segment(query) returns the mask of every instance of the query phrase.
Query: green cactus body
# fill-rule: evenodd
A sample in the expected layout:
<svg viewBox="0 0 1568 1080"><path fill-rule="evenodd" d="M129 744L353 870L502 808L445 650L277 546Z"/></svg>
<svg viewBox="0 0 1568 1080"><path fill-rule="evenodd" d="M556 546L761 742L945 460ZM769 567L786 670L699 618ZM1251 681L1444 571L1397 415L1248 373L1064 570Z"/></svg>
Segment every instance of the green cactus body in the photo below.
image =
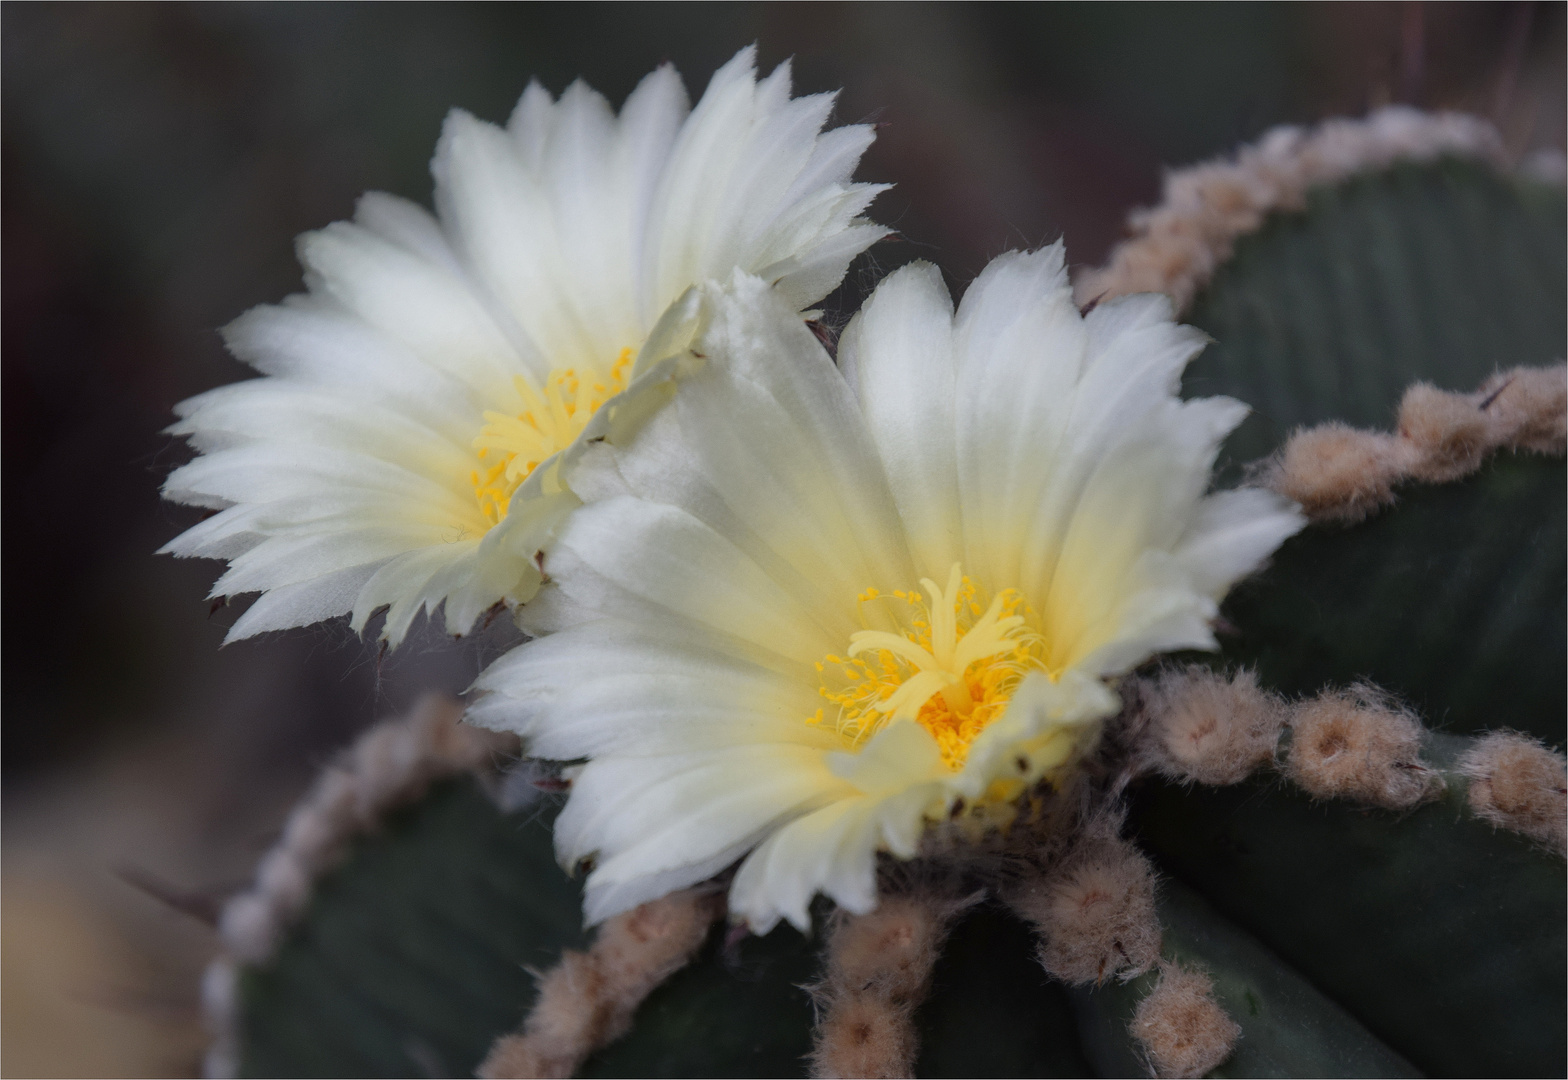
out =
<svg viewBox="0 0 1568 1080"><path fill-rule="evenodd" d="M1561 860L1468 814L1463 781L1451 772L1446 796L1404 813L1314 800L1268 777L1221 789L1152 782L1133 791L1127 830L1166 878L1158 896L1167 956L1210 974L1216 999L1242 1028L1236 1051L1214 1076L1560 1075L1565 1069L1565 904ZM1449 161L1398 167L1313 193L1306 211L1276 214L1239 243L1187 316L1217 339L1186 376L1188 395L1234 394L1258 410L1227 447L1232 466L1272 454L1292 427L1334 419L1386 428L1411 381L1467 392L1497 368L1556 362L1565 350L1564 200L1561 190L1508 179L1477 165ZM469 781L453 781L391 818L318 883L311 907L267 962L245 968L238 984L239 1063L242 1075L467 1075L531 1005L536 970L583 943L576 886L553 863L547 809L503 814ZM1442 768L1482 729L1517 728L1561 747L1566 713L1564 462L1504 452L1462 482L1401 488L1397 505L1357 526L1317 526L1285 544L1271 566L1228 600L1222 666L1255 665L1262 685L1293 696L1367 679L1404 698L1437 730L1425 753ZM997 904L983 903L957 923L920 1011L918 1075L1129 1075L1145 1067L1126 1023L1156 975L1069 993L1034 962L1031 930ZM719 927L696 959L646 998L631 1033L587 1059L586 1076L802 1075L813 1009L804 988L818 970L820 944L784 927L764 938L729 942Z"/></svg>

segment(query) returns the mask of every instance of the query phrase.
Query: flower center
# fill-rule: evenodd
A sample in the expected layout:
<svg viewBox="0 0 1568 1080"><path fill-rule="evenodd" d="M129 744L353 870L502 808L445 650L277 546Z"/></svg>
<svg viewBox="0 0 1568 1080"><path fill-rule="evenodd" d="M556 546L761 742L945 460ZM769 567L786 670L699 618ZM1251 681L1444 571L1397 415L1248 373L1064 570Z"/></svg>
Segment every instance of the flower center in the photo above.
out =
<svg viewBox="0 0 1568 1080"><path fill-rule="evenodd" d="M829 655L816 665L823 678L820 693L839 708L832 720L841 736L856 746L889 723L914 719L935 737L948 767L961 769L975 737L1002 714L1018 683L1030 670L1044 670L1042 637L1026 627L1024 617L1016 613L1025 601L1016 590L1002 590L983 610L976 599L976 586L955 563L943 590L930 579L920 581L925 593L896 591L888 597L870 589L859 598L861 602L892 601L902 606L894 615L902 625L900 632L865 630L852 634L847 657ZM820 708L810 723L829 723L827 712Z"/></svg>
<svg viewBox="0 0 1568 1080"><path fill-rule="evenodd" d="M574 368L555 368L547 375L542 392L525 375L514 376L513 382L524 408L514 416L492 410L484 413L485 424L471 445L480 458L480 468L469 474L479 509L493 527L505 518L514 492L543 461L568 447L586 426L592 415L612 396L624 389L626 372L635 355L634 349L624 348L605 379L591 372L586 382Z"/></svg>

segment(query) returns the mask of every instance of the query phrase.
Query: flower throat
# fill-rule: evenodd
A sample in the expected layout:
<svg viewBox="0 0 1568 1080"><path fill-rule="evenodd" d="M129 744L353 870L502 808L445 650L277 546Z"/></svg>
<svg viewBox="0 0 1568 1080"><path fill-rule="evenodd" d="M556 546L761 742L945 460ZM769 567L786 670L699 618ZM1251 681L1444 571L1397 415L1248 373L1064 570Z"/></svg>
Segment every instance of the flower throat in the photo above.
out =
<svg viewBox="0 0 1568 1080"><path fill-rule="evenodd" d="M586 426L593 414L610 398L625 388L625 376L636 352L625 347L604 380L591 375L586 383L575 368L555 368L546 377L542 393L522 374L512 380L524 407L516 416L490 410L484 413L485 424L471 445L480 458L480 467L469 475L480 511L493 527L505 518L514 492L545 459L567 448Z"/></svg>
<svg viewBox="0 0 1568 1080"><path fill-rule="evenodd" d="M1003 713L1019 681L1031 670L1046 670L1041 657L1044 642L1018 612L1025 600L1015 589L1002 590L984 610L976 600L977 586L954 564L944 590L929 578L921 581L924 592L862 593L859 601L899 604L902 632L866 630L852 634L847 657L829 655L815 666L823 678L819 693L838 708L835 716L820 708L809 723L832 725L854 747L891 722L914 720L935 737L947 765L955 771L963 766L975 737Z"/></svg>

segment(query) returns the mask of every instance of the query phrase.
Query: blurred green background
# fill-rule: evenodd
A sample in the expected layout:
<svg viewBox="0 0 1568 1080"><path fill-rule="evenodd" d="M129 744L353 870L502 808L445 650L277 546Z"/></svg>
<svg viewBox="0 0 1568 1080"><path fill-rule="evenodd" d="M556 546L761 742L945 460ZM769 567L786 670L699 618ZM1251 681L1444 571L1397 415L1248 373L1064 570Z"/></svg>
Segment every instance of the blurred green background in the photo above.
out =
<svg viewBox="0 0 1568 1080"><path fill-rule="evenodd" d="M431 687L457 691L509 640L500 628L460 648L427 632L385 661L338 624L217 648L235 608L210 613L203 598L219 567L151 555L196 516L157 501L160 481L189 451L159 433L178 399L247 374L224 354L214 330L249 307L299 288L292 237L348 215L359 192L378 188L428 202L428 162L444 113L456 105L501 122L531 77L557 92L579 75L617 102L659 61L674 61L695 98L714 69L743 45L757 41L765 69L792 56L800 92L842 88L837 120L882 125L858 176L897 184L873 208L900 236L872 250L828 306L843 319L882 273L914 256L935 259L959 288L1000 251L1065 238L1075 265L1102 262L1130 209L1157 199L1161 170L1221 153L1275 124L1357 114L1392 101L1470 110L1495 119L1515 160L1563 149L1565 119L1564 4L1065 4L121 5L0 4L3 211L4 917L0 1071L8 1075L194 1075L203 1041L195 995L213 937L196 915L242 881L315 768L359 729Z"/></svg>

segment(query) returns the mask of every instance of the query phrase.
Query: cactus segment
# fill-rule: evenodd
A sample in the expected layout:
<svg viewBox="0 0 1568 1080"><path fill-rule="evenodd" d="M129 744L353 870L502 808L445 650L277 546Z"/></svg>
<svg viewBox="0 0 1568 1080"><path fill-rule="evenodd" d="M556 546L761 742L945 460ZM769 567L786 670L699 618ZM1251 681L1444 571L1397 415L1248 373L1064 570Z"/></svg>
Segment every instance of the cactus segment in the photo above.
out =
<svg viewBox="0 0 1568 1080"><path fill-rule="evenodd" d="M915 1016L922 1043L913 1074L918 1077L1079 1077L1096 1075L1080 1047L1067 988L1047 976L1035 958L1037 938L1028 926L997 903L982 904L956 924L933 974L933 991Z"/></svg>
<svg viewBox="0 0 1568 1080"><path fill-rule="evenodd" d="M1447 161L1434 165L1403 165L1310 193L1306 212L1277 214L1240 241L1188 315L1217 340L1185 372L1186 394L1231 393L1256 410L1225 444L1233 469L1277 451L1294 426L1332 421L1387 430L1413 381L1468 393L1497 369L1559 362L1568 347L1568 255L1562 241L1568 214L1561 189L1501 176L1485 164ZM1503 453L1457 484L1400 486L1396 510L1350 528L1310 528L1284 544L1269 569L1232 592L1223 615L1241 634L1227 643L1226 659L1257 665L1263 686L1301 695L1365 678L1398 695L1443 729L1463 733L1510 725L1561 745L1568 715L1568 579L1561 553L1568 544L1568 510L1561 495L1568 480L1562 461Z"/></svg>
<svg viewBox="0 0 1568 1080"><path fill-rule="evenodd" d="M1568 255L1562 240L1568 220L1562 188L1501 176L1487 164L1451 160L1432 165L1406 164L1310 192L1305 212L1274 214L1253 234L1243 237L1185 317L1216 339L1185 371L1185 395L1230 394L1255 410L1227 442L1227 454L1239 465L1275 452L1295 426L1334 421L1381 430L1391 428L1405 390L1421 379L1447 390L1469 392L1498 369L1560 362L1568 316Z"/></svg>
<svg viewBox="0 0 1568 1080"><path fill-rule="evenodd" d="M636 1015L633 1031L590 1056L575 1075L582 1078L733 1076L804 1076L805 1058L811 1047L812 1006L804 986L819 973L818 942L809 941L789 926L782 925L764 937L728 942L722 922L694 961L649 995Z"/></svg>
<svg viewBox="0 0 1568 1080"><path fill-rule="evenodd" d="M1405 813L1369 810L1338 799L1318 802L1275 781L1257 780L1221 789L1153 784L1136 797L1133 816L1140 843L1164 870L1200 891L1219 911L1260 940L1394 1049L1430 1075L1558 1075L1568 1063L1564 1015L1567 913L1560 860L1520 836L1497 830L1470 815L1463 781L1450 778L1444 797ZM1434 764L1447 765L1454 744L1437 738L1426 749Z"/></svg>
<svg viewBox="0 0 1568 1080"><path fill-rule="evenodd" d="M1353 527L1315 527L1285 542L1269 568L1237 588L1221 610L1238 633L1226 642L1225 660L1257 666L1261 684L1285 694L1305 694L1366 678L1411 704L1430 723L1460 734L1508 726L1562 745L1568 706L1568 579L1562 552L1568 545L1568 508L1562 496L1568 476L1562 460L1507 454L1496 456L1475 475L1453 484L1405 488L1396 507Z"/></svg>
<svg viewBox="0 0 1568 1080"><path fill-rule="evenodd" d="M1401 815L1312 799L1263 779L1220 790L1157 784L1137 796L1130 820L1145 849L1421 1069L1436 1075L1561 1075L1565 1068L1565 902L1560 862L1523 837L1500 832L1470 815L1452 757L1463 741L1429 736L1423 753L1448 774L1445 797ZM1562 238L1568 214L1561 189L1503 177L1486 166L1451 161L1432 166L1401 166L1311 193L1305 213L1276 215L1238 245L1188 315L1218 340L1186 372L1188 394L1236 394L1257 410L1225 447L1234 465L1274 452L1295 426L1335 421L1387 430L1411 382L1468 392L1499 368L1553 363L1564 356L1568 262ZM1514 727L1561 747L1568 715L1568 579L1562 554L1568 538L1563 461L1503 452L1466 479L1438 486L1401 485L1394 507L1354 527L1311 527L1282 546L1271 567L1233 592L1222 611L1232 628L1223 659L1255 666L1264 687L1298 696L1367 679L1392 692L1448 733Z"/></svg>
<svg viewBox="0 0 1568 1080"><path fill-rule="evenodd" d="M240 1076L362 1076L471 1075L498 1033L515 1027L535 993L528 967L548 968L565 947L583 947L579 889L556 867L549 837L553 812L500 815L471 778L438 784L423 801L390 814L378 835L356 841L346 862L319 880L308 917L291 931L268 963L247 968L241 977Z"/></svg>
<svg viewBox="0 0 1568 1080"><path fill-rule="evenodd" d="M1242 1029L1231 1056L1209 1075L1219 1077L1414 1077L1422 1074L1265 947L1221 915L1201 897L1176 881L1162 883L1159 911L1165 930L1165 956L1212 978L1214 999ZM1159 980L1157 971L1123 984L1110 980L1101 986L1072 990L1074 1008L1085 1051L1100 1076L1146 1076L1145 1054L1127 1028L1137 1006Z"/></svg>

